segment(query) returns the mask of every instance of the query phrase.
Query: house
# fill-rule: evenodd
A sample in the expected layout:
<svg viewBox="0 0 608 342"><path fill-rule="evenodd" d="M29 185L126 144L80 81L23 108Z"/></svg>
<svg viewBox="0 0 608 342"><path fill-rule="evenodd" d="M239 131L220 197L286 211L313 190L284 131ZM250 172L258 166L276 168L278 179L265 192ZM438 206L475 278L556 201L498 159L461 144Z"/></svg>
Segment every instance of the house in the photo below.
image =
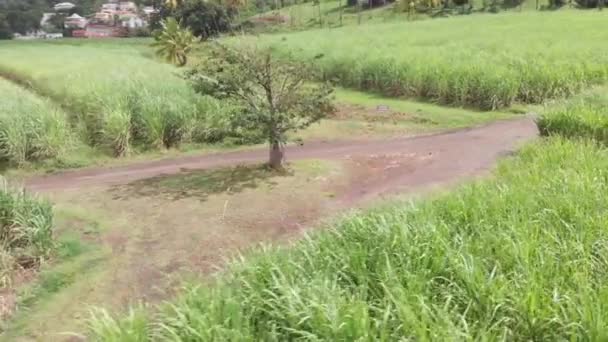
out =
<svg viewBox="0 0 608 342"><path fill-rule="evenodd" d="M58 39L63 38L63 34L61 33L46 33L44 36L45 39Z"/></svg>
<svg viewBox="0 0 608 342"><path fill-rule="evenodd" d="M127 18L121 18L121 25L124 27L131 29L139 28L147 26L147 24L144 20L139 17L135 15Z"/></svg>
<svg viewBox="0 0 608 342"><path fill-rule="evenodd" d="M43 13L43 15L40 22L40 26L43 27L44 27L51 23L50 22L51 18L52 18L57 14L55 13Z"/></svg>
<svg viewBox="0 0 608 342"><path fill-rule="evenodd" d="M150 16L159 12L158 10L151 6L146 6L144 7L143 7L142 11L145 15L149 17Z"/></svg>
<svg viewBox="0 0 608 342"><path fill-rule="evenodd" d="M121 2L117 5L119 5L119 11L126 12L130 12L134 13L137 12L137 5L133 2Z"/></svg>
<svg viewBox="0 0 608 342"><path fill-rule="evenodd" d="M104 12L111 12L118 11L119 9L119 5L116 3L106 3L101 5L101 11Z"/></svg>
<svg viewBox="0 0 608 342"><path fill-rule="evenodd" d="M106 25L93 25L89 24L86 29L85 36L88 38L97 38L118 37L122 37L127 36L127 32L123 29L118 27Z"/></svg>
<svg viewBox="0 0 608 342"><path fill-rule="evenodd" d="M92 22L99 24L105 24L109 25L114 23L114 15L113 13L105 12L96 12L92 20Z"/></svg>
<svg viewBox="0 0 608 342"><path fill-rule="evenodd" d="M68 11L76 7L73 3L67 2L61 2L63 3L59 3L54 6L54 10L57 12Z"/></svg>
<svg viewBox="0 0 608 342"><path fill-rule="evenodd" d="M69 29L82 29L87 27L88 21L83 17L75 13L68 17L64 20L64 26Z"/></svg>

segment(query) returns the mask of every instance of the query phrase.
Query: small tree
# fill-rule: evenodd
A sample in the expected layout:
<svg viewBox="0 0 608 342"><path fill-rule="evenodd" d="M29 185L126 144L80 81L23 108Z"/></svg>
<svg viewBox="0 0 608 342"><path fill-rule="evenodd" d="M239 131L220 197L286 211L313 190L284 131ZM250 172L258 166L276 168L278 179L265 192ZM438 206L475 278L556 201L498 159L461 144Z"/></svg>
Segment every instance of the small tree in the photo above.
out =
<svg viewBox="0 0 608 342"><path fill-rule="evenodd" d="M197 92L226 101L235 107L235 113L230 117L236 128L260 132L267 140L270 146L269 165L276 169L281 169L284 157L284 145L287 140L287 133L305 128L318 121L334 110L331 101L332 88L328 85L315 85L305 82L311 75L308 65L280 62L273 57L270 49L260 49L249 47L234 49L217 44L210 49L209 57L197 68L189 72L188 76Z"/></svg>
<svg viewBox="0 0 608 342"><path fill-rule="evenodd" d="M179 66L184 66L187 62L187 55L190 51L194 42L195 38L191 31L186 28L182 28L179 23L175 18L168 18L161 23L162 29L155 34L155 42L151 45L157 48L156 55L163 57L169 62L173 63Z"/></svg>

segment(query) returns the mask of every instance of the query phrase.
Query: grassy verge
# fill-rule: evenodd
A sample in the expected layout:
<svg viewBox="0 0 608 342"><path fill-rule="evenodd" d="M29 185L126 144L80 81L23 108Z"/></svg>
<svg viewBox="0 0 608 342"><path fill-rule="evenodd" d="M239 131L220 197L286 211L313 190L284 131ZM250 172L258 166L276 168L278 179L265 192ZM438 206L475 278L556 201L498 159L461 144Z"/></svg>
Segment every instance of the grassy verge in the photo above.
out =
<svg viewBox="0 0 608 342"><path fill-rule="evenodd" d="M99 276L103 266L103 262L107 260L109 252L98 244L99 235L103 229L99 224L99 220L91 213L81 212L70 207L66 208L62 205L59 209L55 207L56 221L54 234L55 246L50 262L45 263L29 280L18 285L4 294L11 297L14 302L11 315L4 317L0 324L0 341L12 341L27 337L35 339L40 332L48 330L48 323L62 325L65 329L51 339L65 338L72 332L77 324L76 316L65 317L61 316L61 312L69 312L73 314L74 307L80 308L79 314L88 310L78 299L82 291L90 291L100 280Z"/></svg>
<svg viewBox="0 0 608 342"><path fill-rule="evenodd" d="M608 146L608 96L606 95L607 87L599 87L584 94L573 101L556 105L554 110L547 111L538 119L538 124L541 134L548 136L553 135L558 135L569 138L583 138L592 139Z"/></svg>
<svg viewBox="0 0 608 342"><path fill-rule="evenodd" d="M60 159L65 157L67 151L74 147L76 143L69 126L66 113L49 101L36 96L22 88L0 78L0 91L5 99L0 102L0 158L9 165L22 167L26 163L55 158Z"/></svg>
<svg viewBox="0 0 608 342"><path fill-rule="evenodd" d="M23 190L10 187L4 178L0 178L0 289L10 286L13 273L18 270L37 268L43 261L49 257L54 249L53 228L53 214L51 206L48 202L28 194Z"/></svg>
<svg viewBox="0 0 608 342"><path fill-rule="evenodd" d="M404 95L447 104L464 105L487 109L501 108L515 102L540 103L547 99L571 95L591 84L604 82L608 77L605 48L606 32L592 29L605 21L605 14L592 11L560 11L556 12L532 12L460 17L447 20L432 20L409 23L394 23L345 27L326 31L314 30L289 34L262 35L259 39L260 44L271 46L278 51L295 59L323 56L319 62L320 77L336 80L341 85L365 90L369 89L393 96ZM563 22L568 22L569 30L563 30ZM594 32L582 36L579 32Z"/></svg>

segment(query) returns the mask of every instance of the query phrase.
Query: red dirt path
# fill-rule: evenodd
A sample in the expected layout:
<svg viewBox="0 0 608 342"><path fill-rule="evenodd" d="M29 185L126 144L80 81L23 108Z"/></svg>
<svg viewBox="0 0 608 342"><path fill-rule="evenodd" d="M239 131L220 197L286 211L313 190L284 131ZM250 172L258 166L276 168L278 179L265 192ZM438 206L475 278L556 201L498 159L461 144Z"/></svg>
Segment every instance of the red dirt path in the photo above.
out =
<svg viewBox="0 0 608 342"><path fill-rule="evenodd" d="M531 118L525 117L519 119L496 122L480 127L424 136L365 141L319 142L311 143L300 146L291 146L287 148L286 157L291 160L312 158L333 160L350 159L362 167L354 169L355 174L359 173L360 182L347 189L343 199L347 203L381 194L406 190L410 188L451 182L467 176L474 176L490 169L498 158L513 151L523 142L535 137L538 133L536 126ZM184 169L202 169L223 166L261 162L267 158L267 150L258 150L185 157L146 162L120 167L86 169L36 177L26 180L25 184L28 189L35 191L47 191L76 188L98 185L116 185L161 175L178 173Z"/></svg>

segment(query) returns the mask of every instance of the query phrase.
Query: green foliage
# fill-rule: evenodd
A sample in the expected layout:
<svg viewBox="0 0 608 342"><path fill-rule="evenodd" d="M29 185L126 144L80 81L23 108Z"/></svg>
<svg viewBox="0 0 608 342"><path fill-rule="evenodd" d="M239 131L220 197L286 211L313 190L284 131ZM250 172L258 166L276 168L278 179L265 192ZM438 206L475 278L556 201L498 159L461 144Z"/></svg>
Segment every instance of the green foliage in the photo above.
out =
<svg viewBox="0 0 608 342"><path fill-rule="evenodd" d="M332 80L342 85L359 89L377 91L390 96L406 96L446 104L492 109L508 106L515 102L536 103L573 94L590 85L608 80L608 51L602 42L608 38L608 32L594 30L607 21L602 13L565 11L553 13L530 12L519 14L502 14L494 16L472 16L452 18L448 20L431 20L406 23L389 23L370 26L348 27L322 31L314 30L283 35L264 35L259 37L259 44L273 47L293 60L308 60L314 56L323 55L316 68L321 79ZM568 21L570 28L562 33L563 21ZM579 32L596 32L590 36Z"/></svg>
<svg viewBox="0 0 608 342"><path fill-rule="evenodd" d="M197 95L172 65L159 62L150 57L149 41L130 39L89 42L82 40L69 40L53 42L7 42L7 48L0 51L0 75L5 75L50 100L38 100L27 91L16 87L10 92L0 85L0 90L10 95L8 100L0 103L0 119L7 123L0 130L14 130L19 127L41 127L36 130L22 130L17 132L32 138L26 144L24 139L13 139L12 144L23 143L16 152L12 152L11 163L18 165L47 158L60 158L68 154L73 144L77 146L85 144L115 156L122 156L130 152L158 148L173 148L184 142L205 143L222 141L228 138L237 143L252 142L247 132L240 132L225 119L231 111L230 107L210 98ZM37 150L25 153L25 149L40 145L38 135L49 141L43 154ZM38 59L39 55L46 55L45 59Z"/></svg>
<svg viewBox="0 0 608 342"><path fill-rule="evenodd" d="M0 285L3 287L9 285L11 272L17 267L29 268L38 266L42 260L49 257L54 247L53 232L53 216L51 204L28 194L23 190L10 188L4 178L0 178Z"/></svg>
<svg viewBox="0 0 608 342"><path fill-rule="evenodd" d="M608 262L605 257L608 246L608 235L605 228L608 212L602 202L608 187L608 153L591 142L581 143L554 138L526 147L516 157L501 164L493 178L465 186L452 193L421 202L386 206L371 212L357 215L283 250L268 250L232 267L232 272L214 286L190 286L183 295L139 328L137 336L148 336L144 340L192 341L305 340L449 340L455 337L464 340L602 340L608 337L603 323L608 319Z"/></svg>
<svg viewBox="0 0 608 342"><path fill-rule="evenodd" d="M309 74L309 67L300 63L277 62L270 49L261 50L251 46L232 49L218 44L210 48L209 56L199 67L190 71L187 76L197 92L230 102L234 109L234 114L230 118L233 125L246 131L259 132L260 136L265 137L275 150L288 139L285 133L302 129L320 120L333 110L330 96L333 90L327 85L306 85ZM277 166L273 161L271 155L271 165Z"/></svg>
<svg viewBox="0 0 608 342"><path fill-rule="evenodd" d="M540 131L542 135L559 135L570 138L581 138L592 139L608 146L608 110L606 106L607 102L597 104L583 102L575 104L570 104L559 110L551 111L542 115L537 122Z"/></svg>
<svg viewBox="0 0 608 342"><path fill-rule="evenodd" d="M4 15L8 27L11 33L16 33L25 34L32 31L38 30L40 27L40 20L42 17L42 13L46 11L49 7L47 3L43 0L5 0L0 2L0 14ZM0 18L0 27L2 24L2 18Z"/></svg>
<svg viewBox="0 0 608 342"><path fill-rule="evenodd" d="M88 322L89 328L95 336L103 336L99 341L110 342L141 342L148 341L149 337L147 333L147 317L141 309L137 310L131 309L126 317L120 320L115 320L106 310L99 309L91 311L95 318Z"/></svg>
<svg viewBox="0 0 608 342"><path fill-rule="evenodd" d="M605 0L576 0L576 2L580 7L585 8L602 8L606 6Z"/></svg>
<svg viewBox="0 0 608 342"><path fill-rule="evenodd" d="M170 18L175 18L185 27L192 31L195 36L205 39L223 32L227 32L231 30L231 24L236 12L235 10L219 3L202 0L188 0L176 6L166 4L160 8L159 18L166 20Z"/></svg>
<svg viewBox="0 0 608 342"><path fill-rule="evenodd" d="M0 157L14 166L22 166L28 162L60 157L70 148L73 142L66 114L47 100L34 96L27 91L6 81L0 79L0 93L4 95L4 100L0 102Z"/></svg>
<svg viewBox="0 0 608 342"><path fill-rule="evenodd" d="M0 40L11 39L13 36L13 32L10 27L7 18L6 14L2 13L0 13Z"/></svg>
<svg viewBox="0 0 608 342"><path fill-rule="evenodd" d="M162 29L155 35L155 42L151 45L157 49L155 54L166 59L167 61L179 66L184 66L187 62L187 55L191 50L195 39L192 33L189 29L180 27L180 23L174 18L169 18L161 22Z"/></svg>

